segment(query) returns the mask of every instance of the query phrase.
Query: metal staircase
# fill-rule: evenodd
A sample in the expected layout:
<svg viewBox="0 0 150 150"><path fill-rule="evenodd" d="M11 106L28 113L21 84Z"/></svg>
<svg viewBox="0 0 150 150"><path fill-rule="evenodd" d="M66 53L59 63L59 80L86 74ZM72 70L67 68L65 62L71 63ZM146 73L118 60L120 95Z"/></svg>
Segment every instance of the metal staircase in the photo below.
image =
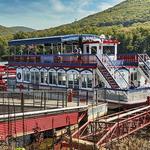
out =
<svg viewBox="0 0 150 150"><path fill-rule="evenodd" d="M100 72L105 79L111 87L111 88L116 89L120 88L120 87L116 81L106 67L102 61L96 56L97 58L97 67Z"/></svg>
<svg viewBox="0 0 150 150"><path fill-rule="evenodd" d="M141 71L146 78L150 81L150 67L147 63L147 62L145 61L150 60L150 57L146 54L138 54L138 58L139 66L140 70L138 71Z"/></svg>
<svg viewBox="0 0 150 150"><path fill-rule="evenodd" d="M120 72L116 66L110 59L107 55L105 55L103 56L104 60L99 60L101 59L97 57L97 67L100 72L107 81L108 83L111 87L111 88L116 89L120 88L121 90L123 87L121 85L127 85L125 86L126 88L130 86L129 85L125 78L123 76ZM120 86L119 84L115 78L113 74L114 74L114 71L117 71L118 74L121 79L122 83L121 84Z"/></svg>
<svg viewBox="0 0 150 150"><path fill-rule="evenodd" d="M111 68L108 70L112 70L113 67L114 72L113 71L113 75L114 73L115 72L118 73L120 80L121 78L121 82L119 86L121 87L119 88L128 88L130 86L128 82L124 77L118 68L115 64L109 57L106 53L104 56L106 60L105 59L105 63L107 67L107 68ZM118 76L116 77L117 79L118 77Z"/></svg>

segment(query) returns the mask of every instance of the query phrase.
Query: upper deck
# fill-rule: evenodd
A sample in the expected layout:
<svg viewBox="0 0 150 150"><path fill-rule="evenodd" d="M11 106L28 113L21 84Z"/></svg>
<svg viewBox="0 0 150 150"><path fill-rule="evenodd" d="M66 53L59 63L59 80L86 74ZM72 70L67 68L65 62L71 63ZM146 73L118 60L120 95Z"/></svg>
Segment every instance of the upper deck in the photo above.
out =
<svg viewBox="0 0 150 150"><path fill-rule="evenodd" d="M96 56L94 55L99 55L99 57L101 57L107 49L106 50L103 48L109 46L109 51L111 46L115 48L108 53L110 53L112 58L115 59L117 58L117 44L119 44L118 40L105 39L102 37L96 35L90 34L76 34L72 35L65 35L46 37L38 38L20 39L9 41L9 46L11 46L12 47L11 56L8 57L9 63L9 65L14 66L28 66L26 65L36 66L34 65L40 66L61 67L61 66L66 67L75 67L92 68L96 67ZM19 50L18 48L19 45Z"/></svg>

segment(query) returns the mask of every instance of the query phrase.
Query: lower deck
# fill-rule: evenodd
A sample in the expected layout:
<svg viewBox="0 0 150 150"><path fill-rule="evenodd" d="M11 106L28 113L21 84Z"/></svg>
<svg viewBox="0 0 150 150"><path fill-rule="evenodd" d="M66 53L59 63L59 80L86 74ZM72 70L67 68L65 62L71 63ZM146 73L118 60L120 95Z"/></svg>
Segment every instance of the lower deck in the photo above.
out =
<svg viewBox="0 0 150 150"><path fill-rule="evenodd" d="M57 68L52 69L44 68L41 69L37 68L17 68L17 76L16 74L17 83L22 83L28 85L42 86L57 87L69 88L82 89L92 89L95 85L95 80L94 82L95 75L94 70L90 69L69 69L63 69ZM12 85L14 85L13 82Z"/></svg>
<svg viewBox="0 0 150 150"><path fill-rule="evenodd" d="M61 91L40 90L38 91L20 91L22 92L16 90L15 92L1 92L0 95L0 141L6 140L8 136L10 137L22 139L22 137L29 137L33 135L36 131L44 133L51 133L53 129L65 128L65 127L78 124L83 118L85 121L107 114L107 103L101 102L96 104L95 101L85 101L85 98L79 100L79 96L72 99L68 98L67 92ZM82 93L84 97L85 93ZM92 95L90 95L86 98L88 98ZM20 146L22 146L21 144L20 142Z"/></svg>

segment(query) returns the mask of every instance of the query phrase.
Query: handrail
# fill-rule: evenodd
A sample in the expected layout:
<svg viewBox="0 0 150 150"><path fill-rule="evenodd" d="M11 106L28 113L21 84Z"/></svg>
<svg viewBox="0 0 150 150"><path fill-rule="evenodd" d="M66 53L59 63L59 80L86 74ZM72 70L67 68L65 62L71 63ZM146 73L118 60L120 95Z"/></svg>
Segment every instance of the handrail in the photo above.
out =
<svg viewBox="0 0 150 150"><path fill-rule="evenodd" d="M96 88L94 89L102 90L115 91L128 92L135 92L143 90L150 90L150 87L144 87L132 89L114 89L105 87L103 88Z"/></svg>
<svg viewBox="0 0 150 150"><path fill-rule="evenodd" d="M111 76L114 81L118 86L120 89L120 87L114 78L111 74L107 67L104 65L97 55L96 56L96 57L99 63L104 67L105 67L108 72ZM103 77L107 80L105 77L105 76ZM98 63L97 64L98 66Z"/></svg>
<svg viewBox="0 0 150 150"><path fill-rule="evenodd" d="M143 59L141 55L139 54L138 53L138 58L143 62L147 69L150 70L150 68ZM147 74L150 79L150 76L148 72ZM144 67L141 67L145 69L144 70L146 69ZM147 70L146 70L146 71L147 71Z"/></svg>
<svg viewBox="0 0 150 150"><path fill-rule="evenodd" d="M87 109L88 107L88 105L83 105L85 106L78 106L63 108L49 109L45 110L33 111L26 112L22 113L23 112L14 114L12 113L13 114L8 114L0 115L0 122L2 118L3 119L8 118L8 116L11 118L15 117L13 116L18 117L22 117L23 115L26 116L36 115L49 114L59 112L64 112L76 110L83 109Z"/></svg>
<svg viewBox="0 0 150 150"><path fill-rule="evenodd" d="M14 56L19 57L17 56L22 57L27 57L28 55L28 57L32 56L30 57L35 56L76 56L80 54L76 53L63 53L57 54L58 53L54 54L29 54L17 55L13 55L13 58ZM96 56L93 54L86 54L83 53L79 55L86 56ZM11 58L12 55L8 55L8 58L10 56Z"/></svg>
<svg viewBox="0 0 150 150"><path fill-rule="evenodd" d="M141 55L139 54L138 53L138 58L140 58L140 60L145 64L143 65L147 65L146 66L150 71L150 68L143 59Z"/></svg>
<svg viewBox="0 0 150 150"><path fill-rule="evenodd" d="M96 59L95 55L78 54L57 54L55 55L24 55L16 56L14 60L13 56L11 61L11 58L9 62L9 63L13 62L30 63L61 63L59 62L64 63L68 63L66 64L70 63L73 64L71 63L84 64L88 64L86 63L91 64L96 63Z"/></svg>
<svg viewBox="0 0 150 150"><path fill-rule="evenodd" d="M139 54L137 55L143 59L145 57L147 61L149 59L150 61L150 58L148 54L144 53L145 54ZM147 58L148 58L148 59L147 60Z"/></svg>
<svg viewBox="0 0 150 150"><path fill-rule="evenodd" d="M118 69L108 56L106 53L105 55L107 59L115 69L115 71L117 71L122 78L128 86L129 88L129 84L126 80L122 75Z"/></svg>

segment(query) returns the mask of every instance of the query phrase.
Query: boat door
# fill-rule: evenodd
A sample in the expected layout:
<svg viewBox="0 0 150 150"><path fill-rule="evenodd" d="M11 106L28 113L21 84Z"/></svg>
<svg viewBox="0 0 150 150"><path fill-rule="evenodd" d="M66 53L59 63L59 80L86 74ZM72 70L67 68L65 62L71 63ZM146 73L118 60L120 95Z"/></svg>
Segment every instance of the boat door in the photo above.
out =
<svg viewBox="0 0 150 150"><path fill-rule="evenodd" d="M83 49L83 53L85 54L89 54L89 44L84 44Z"/></svg>
<svg viewBox="0 0 150 150"><path fill-rule="evenodd" d="M95 55L99 53L99 44L97 43L95 44L84 44L84 54L94 54Z"/></svg>
<svg viewBox="0 0 150 150"><path fill-rule="evenodd" d="M96 55L97 54L98 46L94 44L90 45L90 54L92 54Z"/></svg>

